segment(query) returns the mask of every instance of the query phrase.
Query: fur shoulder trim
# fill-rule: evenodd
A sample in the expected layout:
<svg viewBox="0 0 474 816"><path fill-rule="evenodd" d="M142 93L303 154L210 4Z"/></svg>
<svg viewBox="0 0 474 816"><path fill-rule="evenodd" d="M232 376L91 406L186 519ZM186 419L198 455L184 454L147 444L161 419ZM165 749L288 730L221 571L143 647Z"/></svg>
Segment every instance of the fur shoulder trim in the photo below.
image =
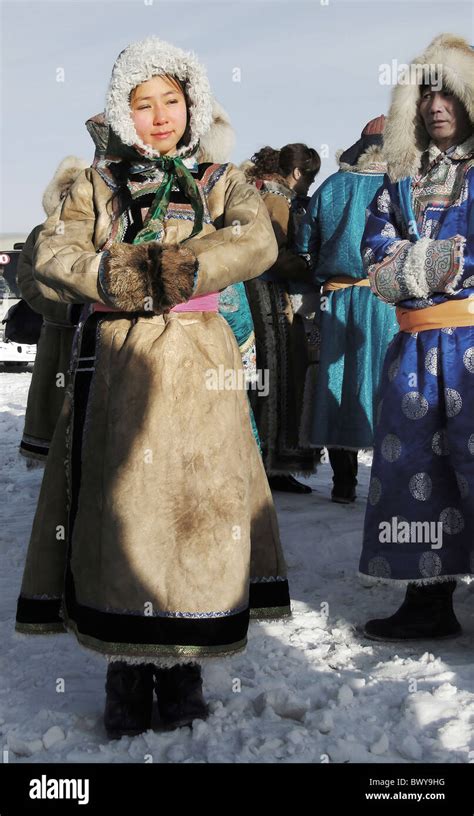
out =
<svg viewBox="0 0 474 816"><path fill-rule="evenodd" d="M42 205L47 216L51 215L65 196L81 171L90 166L90 163L73 155L64 158L58 166L53 177L45 189L42 200Z"/></svg>
<svg viewBox="0 0 474 816"><path fill-rule="evenodd" d="M422 55L413 60L393 91L391 104L384 132L384 153L388 166L388 172L392 181L397 181L405 177L414 175L418 171L422 154L429 144L429 138L418 111L419 89L429 70L437 70L440 74L443 86L449 89L464 105L474 126L474 51L463 38L452 34L442 34L435 38Z"/></svg>
<svg viewBox="0 0 474 816"><path fill-rule="evenodd" d="M255 165L250 159L246 159L238 165L238 169L242 171L244 175L247 182L248 183L254 186L257 186L257 180L254 174ZM261 180L259 185L261 187Z"/></svg>
<svg viewBox="0 0 474 816"><path fill-rule="evenodd" d="M344 151L341 149L336 152L336 160L341 171L348 172L371 173L378 174L386 172L386 165L382 147L378 145L371 145L359 158L356 165L351 165L339 160Z"/></svg>
<svg viewBox="0 0 474 816"><path fill-rule="evenodd" d="M288 185L284 177L281 174L276 173L272 174L266 174L262 176L263 183L261 187L261 194L271 194L283 196L290 201L295 197L296 193Z"/></svg>
<svg viewBox="0 0 474 816"><path fill-rule="evenodd" d="M158 157L160 153L148 145L137 135L130 111L129 100L130 92L138 85L156 75L171 74L186 84L186 90L190 106L190 142L177 151L178 156L197 144L209 130L213 121L212 98L210 86L206 72L193 53L184 51L156 37L150 37L144 40L131 44L120 53L114 65L106 98L105 113L106 120L123 144L130 146L137 145L149 156Z"/></svg>
<svg viewBox="0 0 474 816"><path fill-rule="evenodd" d="M212 104L212 123L209 130L201 137L197 157L199 163L209 162L218 163L223 163L229 161L235 142L235 133L232 127L229 116L217 100L213 97Z"/></svg>

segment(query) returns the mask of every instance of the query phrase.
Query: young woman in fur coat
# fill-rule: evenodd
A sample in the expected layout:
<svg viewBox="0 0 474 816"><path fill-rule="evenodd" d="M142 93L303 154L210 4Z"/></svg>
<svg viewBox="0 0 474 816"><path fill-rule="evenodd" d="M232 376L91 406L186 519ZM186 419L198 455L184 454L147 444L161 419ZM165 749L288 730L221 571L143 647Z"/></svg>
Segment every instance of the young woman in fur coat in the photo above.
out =
<svg viewBox="0 0 474 816"><path fill-rule="evenodd" d="M387 641L457 636L462 630L451 605L457 577L474 572L474 444L473 421L474 395L474 251L473 238L474 178L474 50L460 36L440 35L409 68L409 75L395 88L384 135L384 153L389 171L371 204L361 249L374 293L387 303L395 303L400 330L388 349L382 383L380 420L377 428L360 571L374 580L407 586L403 604L391 617L371 620L365 626L366 636Z"/></svg>
<svg viewBox="0 0 474 816"><path fill-rule="evenodd" d="M271 223L260 197L234 165L196 162L199 142L212 125L212 98L205 72L194 56L153 37L125 48L115 63L106 101L107 141L102 158L78 177L62 206L46 222L35 247L35 277L44 295L61 303L85 303L73 349L72 380L50 449L28 552L17 614L17 630L27 632L72 631L82 645L109 657L105 726L111 737L149 729L154 686L163 725L173 727L207 715L198 660L235 652L245 647L249 616L250 537L254 527L266 528L278 540L277 521L259 450L253 433L245 388L215 386L215 373L242 373L241 355L232 330L218 310L218 292L248 276L260 274L273 264L278 254ZM62 536L67 559L64 576L57 567L64 562L57 538Z"/></svg>
<svg viewBox="0 0 474 816"><path fill-rule="evenodd" d="M34 247L43 225L39 225L33 229L24 245L18 264L18 280L23 297L31 307L43 315L44 321L28 396L28 401L20 452L30 462L44 464L59 415L63 406L75 327L81 313L81 304L68 304L49 300L42 295L34 275L33 259ZM251 521L251 563L249 604L251 617L259 620L286 617L291 614L289 591L285 561L279 537L268 520L262 524L257 505ZM254 328L243 282L235 282L219 292L218 311L229 323L239 347L246 379L251 382L256 372L256 360ZM212 103L212 123L210 129L201 137L196 155L197 163L220 164L227 162L235 141L235 135L228 115L214 97ZM83 160L70 155L62 161L43 195L43 206L48 216L59 206L82 169L90 166ZM105 160L110 132L103 113L87 119L86 126L95 146L94 167ZM55 572L62 575L65 565L54 559ZM251 411L252 428L258 444L260 443L254 417ZM53 488L54 495L59 496L57 481ZM64 559L65 551L59 542L59 546Z"/></svg>

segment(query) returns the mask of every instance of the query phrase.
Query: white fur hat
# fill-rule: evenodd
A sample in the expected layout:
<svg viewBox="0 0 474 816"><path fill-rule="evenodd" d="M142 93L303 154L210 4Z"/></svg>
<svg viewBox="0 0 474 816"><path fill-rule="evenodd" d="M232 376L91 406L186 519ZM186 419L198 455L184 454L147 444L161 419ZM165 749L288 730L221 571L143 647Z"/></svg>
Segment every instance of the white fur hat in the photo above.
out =
<svg viewBox="0 0 474 816"><path fill-rule="evenodd" d="M125 145L138 145L150 156L160 156L159 152L143 142L136 132L130 109L129 98L130 92L138 85L157 75L169 74L186 83L186 92L189 104L189 118L190 142L177 151L178 155L193 147L208 131L213 120L212 95L206 72L194 55L155 37L150 37L144 40L131 44L120 53L114 66L106 98L105 113L106 120L116 134Z"/></svg>

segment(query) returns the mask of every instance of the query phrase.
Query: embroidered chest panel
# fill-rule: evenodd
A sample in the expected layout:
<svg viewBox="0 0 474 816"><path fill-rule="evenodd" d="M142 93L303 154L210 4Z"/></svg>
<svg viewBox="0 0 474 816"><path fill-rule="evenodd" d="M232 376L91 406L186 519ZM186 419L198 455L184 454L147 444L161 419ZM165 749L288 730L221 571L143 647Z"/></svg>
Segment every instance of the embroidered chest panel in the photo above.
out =
<svg viewBox="0 0 474 816"><path fill-rule="evenodd" d="M425 176L414 178L412 186L413 205L419 231L421 236L436 239L441 225L441 216L448 208L461 206L467 199L468 193L468 185L467 174L474 165L474 161L464 162L452 162L448 160L441 161L431 168Z"/></svg>
<svg viewBox="0 0 474 816"><path fill-rule="evenodd" d="M163 173L158 168L153 175L148 174L146 178L136 174L128 183L132 201L128 209L122 213L114 223L106 246L116 242L132 243L136 235L142 228L149 210L153 203L156 192L163 179ZM192 206L178 186L174 184L172 188L169 204L162 222L149 222L148 227L152 226L156 233L155 240L159 241L163 238L168 223L174 220L190 222L190 233L194 222L195 214ZM203 205L203 224L210 224L216 216L210 213L208 200L210 193L226 171L229 164L211 164L207 163L198 165L193 173Z"/></svg>

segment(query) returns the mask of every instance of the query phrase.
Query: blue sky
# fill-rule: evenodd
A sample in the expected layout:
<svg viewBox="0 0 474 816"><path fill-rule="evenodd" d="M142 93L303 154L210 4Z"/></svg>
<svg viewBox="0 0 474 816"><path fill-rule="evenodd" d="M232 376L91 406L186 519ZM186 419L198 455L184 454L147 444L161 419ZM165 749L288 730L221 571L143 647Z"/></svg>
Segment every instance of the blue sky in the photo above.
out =
<svg viewBox="0 0 474 816"><path fill-rule="evenodd" d="M462 35L474 43L472 3L446 0L314 0L253 0L249 2L191 0L84 0L76 1L4 0L1 5L1 100L2 108L0 233L27 233L45 218L41 204L42 193L62 157L72 153L92 161L93 144L84 126L85 119L102 110L112 67L119 52L129 43L153 34L188 50L193 50L207 67L213 92L231 115L237 138L232 160L238 163L267 143L277 148L288 142L302 141L330 156L324 159L317 184L335 170L334 151L354 143L366 121L388 110L391 88L379 82L380 66L394 59L404 63L420 53L433 37L446 30ZM233 69L240 68L241 82L233 81ZM58 68L64 70L64 83L56 80Z"/></svg>

